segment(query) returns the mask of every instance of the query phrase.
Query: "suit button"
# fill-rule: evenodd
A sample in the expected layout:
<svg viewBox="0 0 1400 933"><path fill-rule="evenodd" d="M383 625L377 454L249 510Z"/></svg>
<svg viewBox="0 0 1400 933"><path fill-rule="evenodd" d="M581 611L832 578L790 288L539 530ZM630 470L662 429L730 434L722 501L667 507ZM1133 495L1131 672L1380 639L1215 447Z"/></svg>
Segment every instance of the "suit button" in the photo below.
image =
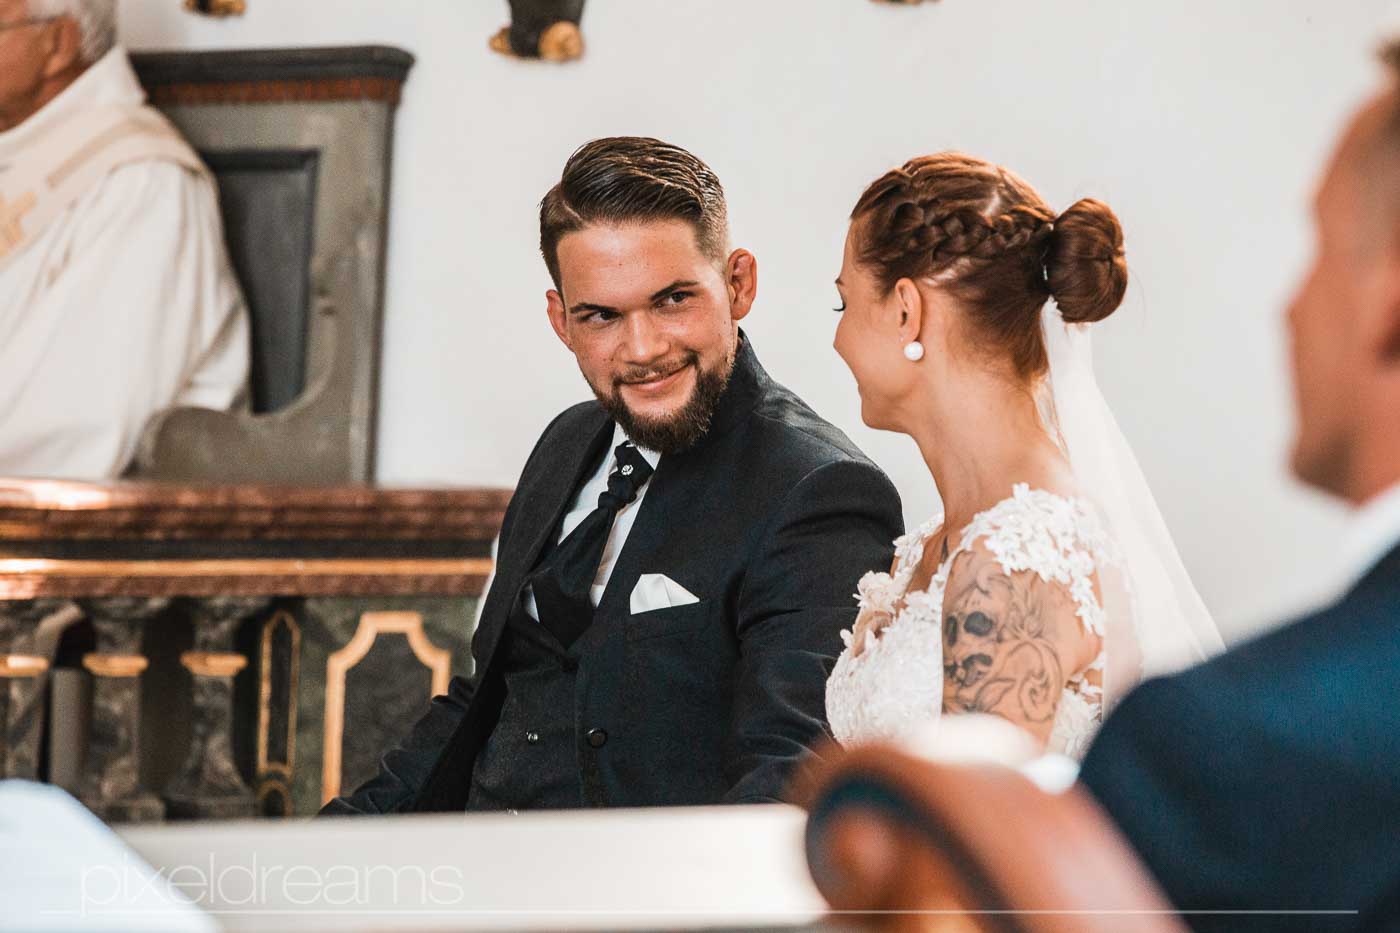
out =
<svg viewBox="0 0 1400 933"><path fill-rule="evenodd" d="M536 744L540 741L540 737L537 732L529 731L525 733L525 738L528 744Z"/></svg>
<svg viewBox="0 0 1400 933"><path fill-rule="evenodd" d="M602 748L608 740L608 736L605 730L599 729L591 729L586 735L588 743L592 748L597 749Z"/></svg>

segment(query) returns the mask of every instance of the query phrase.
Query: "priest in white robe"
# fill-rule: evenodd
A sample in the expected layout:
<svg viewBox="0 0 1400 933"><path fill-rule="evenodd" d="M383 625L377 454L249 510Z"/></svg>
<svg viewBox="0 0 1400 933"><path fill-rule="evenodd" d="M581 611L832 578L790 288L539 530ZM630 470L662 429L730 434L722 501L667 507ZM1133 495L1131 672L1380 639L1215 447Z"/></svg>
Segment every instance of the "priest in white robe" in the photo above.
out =
<svg viewBox="0 0 1400 933"><path fill-rule="evenodd" d="M96 479L119 476L131 462L151 416L173 405L232 409L245 405L250 355L247 310L227 257L214 180L190 147L158 112L148 106L125 52L115 44L114 0L0 0L0 219L0 475Z"/></svg>

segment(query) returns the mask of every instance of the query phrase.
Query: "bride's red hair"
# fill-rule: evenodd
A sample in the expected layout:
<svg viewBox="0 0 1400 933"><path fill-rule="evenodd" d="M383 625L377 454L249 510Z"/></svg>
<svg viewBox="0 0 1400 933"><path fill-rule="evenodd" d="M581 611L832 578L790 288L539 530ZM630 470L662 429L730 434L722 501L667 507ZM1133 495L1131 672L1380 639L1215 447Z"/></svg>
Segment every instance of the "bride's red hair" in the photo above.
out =
<svg viewBox="0 0 1400 933"><path fill-rule="evenodd" d="M1080 200L1058 217L1026 182L1000 166L957 152L918 157L885 174L866 189L853 211L858 261L873 271L887 294L900 279L930 279L955 297L997 352L1005 354L1018 377L1029 380L1043 373L1048 365L1040 328L1040 312L1048 298L1053 297L1066 321L1084 324L1105 319L1122 301L1127 281L1122 230L1111 208L1095 199Z"/></svg>

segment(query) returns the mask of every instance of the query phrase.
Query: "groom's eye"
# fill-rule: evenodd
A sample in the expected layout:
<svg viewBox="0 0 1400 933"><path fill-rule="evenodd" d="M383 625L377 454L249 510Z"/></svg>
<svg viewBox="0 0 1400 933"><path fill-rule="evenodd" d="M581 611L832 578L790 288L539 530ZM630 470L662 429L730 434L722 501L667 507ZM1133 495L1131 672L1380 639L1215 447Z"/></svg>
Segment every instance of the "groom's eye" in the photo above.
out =
<svg viewBox="0 0 1400 933"><path fill-rule="evenodd" d="M687 291L674 291L667 295L663 302L672 305L678 305L683 303L687 300L692 297L692 293Z"/></svg>

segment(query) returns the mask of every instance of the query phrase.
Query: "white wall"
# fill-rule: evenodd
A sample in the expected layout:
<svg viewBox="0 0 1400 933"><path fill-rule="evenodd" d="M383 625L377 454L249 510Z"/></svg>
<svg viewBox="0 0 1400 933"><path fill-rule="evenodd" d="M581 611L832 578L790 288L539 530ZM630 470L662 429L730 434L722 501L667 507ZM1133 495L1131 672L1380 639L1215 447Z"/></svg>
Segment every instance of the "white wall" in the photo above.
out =
<svg viewBox="0 0 1400 933"><path fill-rule="evenodd" d="M1370 53L1377 42L1387 0L1255 0L1107 3L1102 0L950 0L906 9L856 0L591 0L584 23L590 53L583 63L562 68L508 61L486 52L486 38L506 20L506 3L452 0L251 0L244 18L213 22L181 13L175 0L124 0L123 41L137 49L388 43L417 55L401 109L393 196L379 460L381 481L511 484L541 426L587 390L543 316L547 275L536 252L536 204L576 145L603 134L650 134L690 147L715 168L727 187L736 239L760 257L760 300L747 326L768 369L854 437L894 477L914 523L936 509L936 494L911 442L862 427L852 380L830 348L836 272L847 213L865 182L910 155L956 147L1012 165L1060 209L1085 194L1107 199L1124 222L1134 278L1127 303L1103 328L1097 347L1101 382L1154 485L1190 569L1230 639L1242 635L1327 580L1341 515L1288 480L1283 467L1292 414L1279 314L1308 254L1307 201L1314 176L1346 111L1377 77Z"/></svg>

